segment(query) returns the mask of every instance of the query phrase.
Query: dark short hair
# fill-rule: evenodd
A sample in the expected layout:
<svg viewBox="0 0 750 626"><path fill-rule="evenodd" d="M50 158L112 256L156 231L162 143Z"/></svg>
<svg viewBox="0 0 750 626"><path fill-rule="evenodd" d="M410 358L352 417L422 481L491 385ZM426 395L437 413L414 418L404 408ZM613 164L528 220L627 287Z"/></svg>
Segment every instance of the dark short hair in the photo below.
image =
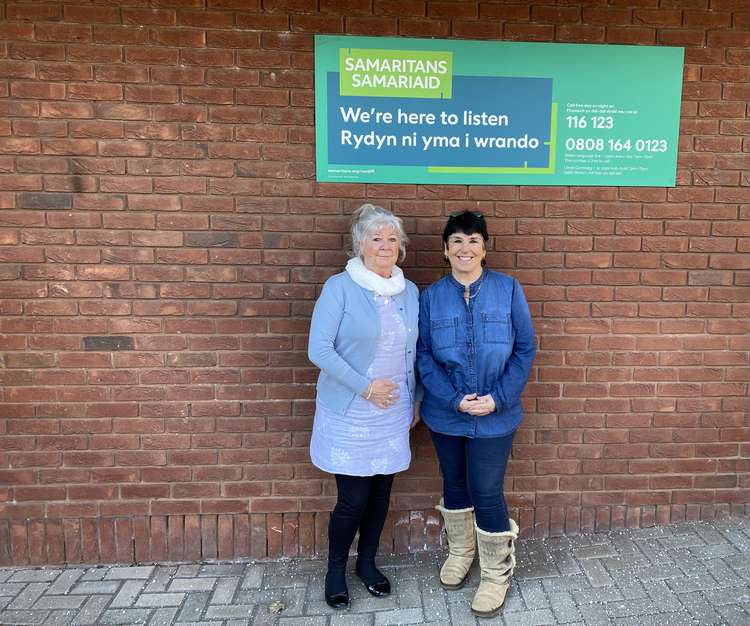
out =
<svg viewBox="0 0 750 626"><path fill-rule="evenodd" d="M481 234L486 243L489 239L487 225L484 217L481 212L467 210L456 214L452 214L449 218L444 229L442 237L444 243L447 247L448 238L457 232L467 235L477 234Z"/></svg>

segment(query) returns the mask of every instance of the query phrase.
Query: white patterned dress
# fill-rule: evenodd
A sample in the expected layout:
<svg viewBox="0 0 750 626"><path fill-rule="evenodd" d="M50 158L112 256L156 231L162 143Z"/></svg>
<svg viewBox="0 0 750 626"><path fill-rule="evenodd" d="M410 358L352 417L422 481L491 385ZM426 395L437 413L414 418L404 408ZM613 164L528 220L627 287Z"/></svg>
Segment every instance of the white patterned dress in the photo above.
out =
<svg viewBox="0 0 750 626"><path fill-rule="evenodd" d="M381 333L373 361L366 374L369 379L386 378L398 385L399 400L385 410L359 396L354 399L345 414L338 413L317 402L310 448L311 459L314 465L325 472L355 476L370 476L378 474L392 474L407 469L410 463L409 428L412 416L412 407L407 380L405 362L406 328L393 297L374 296L379 316Z"/></svg>

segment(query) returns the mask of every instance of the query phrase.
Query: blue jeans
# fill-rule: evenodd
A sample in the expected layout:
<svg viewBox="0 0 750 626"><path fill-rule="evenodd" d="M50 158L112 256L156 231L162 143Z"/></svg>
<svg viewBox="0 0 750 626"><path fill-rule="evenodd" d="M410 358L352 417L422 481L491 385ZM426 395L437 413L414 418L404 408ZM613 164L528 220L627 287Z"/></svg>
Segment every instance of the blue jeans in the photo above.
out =
<svg viewBox="0 0 750 626"><path fill-rule="evenodd" d="M461 509L474 506L477 526L482 530L489 532L504 532L510 529L509 519L503 490L504 476L511 449L514 433L503 437L485 438L470 438L443 434L430 431L437 453L443 477L443 492L444 506L449 509Z"/></svg>

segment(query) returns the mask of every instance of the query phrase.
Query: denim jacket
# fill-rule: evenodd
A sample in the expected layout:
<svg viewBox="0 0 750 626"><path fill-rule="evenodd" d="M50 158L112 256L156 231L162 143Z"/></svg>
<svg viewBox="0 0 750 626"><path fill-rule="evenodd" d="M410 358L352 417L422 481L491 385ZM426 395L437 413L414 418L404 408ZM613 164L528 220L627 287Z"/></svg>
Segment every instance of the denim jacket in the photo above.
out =
<svg viewBox="0 0 750 626"><path fill-rule="evenodd" d="M354 282L346 271L328 278L313 310L308 348L308 357L320 370L317 386L317 400L330 409L344 414L354 398L366 390L371 380L365 375L374 358L380 334L380 325L373 292L365 289ZM405 290L394 297L405 325L407 333L404 356L408 385L412 401L419 398L416 387L415 365L418 305L418 291L415 285L407 279Z"/></svg>
<svg viewBox="0 0 750 626"><path fill-rule="evenodd" d="M421 414L428 428L439 433L476 438L499 437L515 432L523 417L520 397L529 376L536 349L535 336L527 303L520 284L516 279L501 273L485 269L482 276L470 286L470 298L468 306L464 299L464 287L451 274L434 283L423 292L420 300L419 335L417 346L417 365L424 391ZM464 396L472 393L480 395L491 394L497 407L494 412L485 416L472 416L457 409Z"/></svg>

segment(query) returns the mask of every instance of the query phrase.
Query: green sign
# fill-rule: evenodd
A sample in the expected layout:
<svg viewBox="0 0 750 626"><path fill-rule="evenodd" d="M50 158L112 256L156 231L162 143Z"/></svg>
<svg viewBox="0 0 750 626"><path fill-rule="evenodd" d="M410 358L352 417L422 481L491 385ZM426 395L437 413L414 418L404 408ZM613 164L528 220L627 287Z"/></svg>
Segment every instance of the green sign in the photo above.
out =
<svg viewBox="0 0 750 626"><path fill-rule="evenodd" d="M315 42L317 180L321 181L444 184L643 186L674 186L675 182L683 60L683 49L668 47L529 43L332 36L318 35Z"/></svg>

